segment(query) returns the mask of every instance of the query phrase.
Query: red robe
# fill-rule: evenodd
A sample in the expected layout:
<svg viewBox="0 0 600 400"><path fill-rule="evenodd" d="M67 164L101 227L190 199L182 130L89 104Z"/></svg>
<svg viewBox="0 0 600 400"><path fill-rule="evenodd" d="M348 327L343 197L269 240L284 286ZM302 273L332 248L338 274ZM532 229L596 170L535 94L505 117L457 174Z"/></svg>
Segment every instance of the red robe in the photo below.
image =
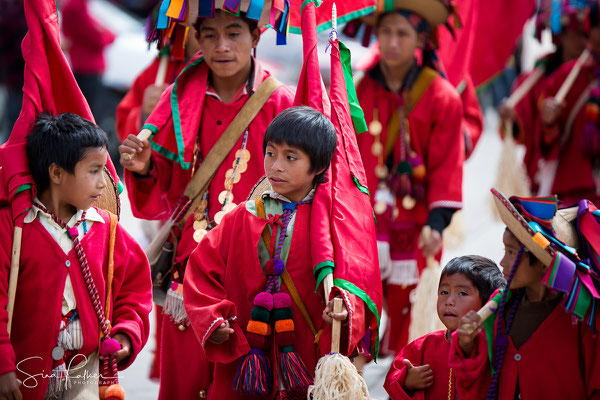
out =
<svg viewBox="0 0 600 400"><path fill-rule="evenodd" d="M446 330L440 330L428 334L419 338L405 346L402 350L396 357L386 377L384 387L392 400L400 400L417 399L421 400L428 399L435 400L448 398L449 389L452 393L450 400L455 399L455 380L450 371L447 354L450 352L450 344L446 338ZM416 367L428 364L433 372L433 385L429 388L425 390L419 390L410 395L404 390L403 386L407 373L407 369L403 362L404 359L408 359Z"/></svg>
<svg viewBox="0 0 600 400"><path fill-rule="evenodd" d="M96 314L83 278L78 258L73 248L67 256L38 220L24 226L18 284L10 339L7 333L7 292L12 242L13 226L10 208L6 207L0 209L0 258L2 265L0 283L0 374L17 370L17 376L23 383L20 390L25 399L43 399L49 382L41 374L49 375L52 368L51 350L56 346L62 315L61 311L64 285L68 271L72 282L83 333L83 345L79 353L88 355L97 350L100 330ZM148 315L152 306L150 273L147 258L137 242L118 224L115 237L112 319L111 335L120 332L125 333L132 341L131 355L127 361L119 365L119 369L124 369L132 363L147 341L149 330ZM110 222L107 212L98 210L106 223L95 223L81 241L93 279L96 285L101 303L105 305L109 231ZM65 266L68 260L70 267Z"/></svg>
<svg viewBox="0 0 600 400"><path fill-rule="evenodd" d="M155 83L157 73L160 62L160 57L157 57L134 81L129 91L121 101L116 110L116 117L117 133L121 141L125 140L129 134L136 134L141 130L143 122L142 119L142 105L144 93L147 88ZM165 83L171 84L179 74L185 65L184 61L175 61L169 60L166 75Z"/></svg>
<svg viewBox="0 0 600 400"><path fill-rule="evenodd" d="M232 383L241 357L249 352L250 348L244 334L253 305L254 296L265 289L266 279L257 254L257 248L268 219L257 217L246 209L244 203L225 216L221 224L207 235L190 257L184 287L185 305L194 330L209 360L215 363L213 381L208 393L207 399L247 399L256 397L239 395L232 390ZM311 204L298 205L286 267L317 330L324 329L319 341L319 349L321 356L330 352L331 331L321 318L325 304L321 295L322 289L315 291L316 284L311 257L309 231ZM351 353L357 344L355 338L361 339L366 333L364 304L361 299L342 289L334 288L332 297L341 292L349 312L348 326L343 329L341 351L344 355ZM312 374L320 355L315 354L314 337L306 320L292 301L293 316L296 339L294 349L300 356ZM208 338L224 319L232 319L235 332L226 342L219 344L209 343ZM275 349L267 352L274 372L276 367ZM278 386L275 373L273 391L265 398L272 399ZM290 293L283 283L280 290Z"/></svg>
<svg viewBox="0 0 600 400"><path fill-rule="evenodd" d="M549 160L558 160L558 166L552 186L552 192L558 195L559 199L566 202L576 202L585 197L596 204L600 200L600 196L597 195L592 173L592 165L589 158L582 154L584 130L586 124L585 105L587 98L584 92L595 78L594 71L596 67L587 65L582 68L565 99L566 106L556 123L550 127L542 124L541 139L541 145L545 150L542 156ZM574 65L576 60L562 65L548 77L546 86L542 95L545 99L556 94ZM579 110L573 113L576 103L583 101L582 106ZM569 130L568 121L573 114L574 120Z"/></svg>
<svg viewBox="0 0 600 400"><path fill-rule="evenodd" d="M549 400L576 399L600 399L600 342L587 325L580 323L574 324L571 317L559 304L523 345L517 350L509 337L499 380L497 400L514 400L517 381L522 399L545 399ZM491 379L488 354L488 346L484 331L476 339L475 346L470 358L466 358L458 345L458 337L456 331L452 336L452 342L448 361L455 374L457 392L461 399L465 400L485 398ZM596 320L596 330L600 329L600 320Z"/></svg>
<svg viewBox="0 0 600 400"><path fill-rule="evenodd" d="M438 207L460 209L462 205L462 170L465 154L465 143L461 129L463 118L463 107L456 89L446 80L438 75L432 82L408 116L411 146L416 153L422 157L426 170L425 192L426 202L418 202L412 210L407 210L402 207L402 198L396 198L398 214L388 227L382 222L383 218L378 219L377 230L378 240L389 241L391 261L407 258L417 259L419 271L425 267L425 259L417 246L417 240L423 226L427 220L430 210ZM373 119L374 108L378 108L378 119L382 124L381 143L386 142L388 122L400 105L399 97L385 88L381 83L374 80L367 72L357 88L357 95L368 125ZM398 353L408 343L408 328L410 311L409 292L414 288L414 284L404 287L399 284L388 284L387 303L395 305L388 310L390 317L389 325L390 329L386 334L383 347ZM379 180L375 174L378 158L371 153L372 144L378 139L366 132L357 136L358 144L365 169L369 191L374 202ZM400 141L396 141L394 149L394 164L399 162Z"/></svg>
<svg viewBox="0 0 600 400"><path fill-rule="evenodd" d="M203 157L207 154L249 98L247 94L232 103L226 104L210 95L206 95L208 71L206 64L198 56L193 59L185 70L176 80L176 102L172 103L171 95L174 85L165 91L155 110L148 119L146 127L150 127L157 133L150 139L154 150L151 157L153 165L150 177L140 178L125 170L124 176L134 216L145 219L158 220L168 218L191 178L190 164L193 158L193 151L197 136L200 131L200 150ZM181 331L165 314L162 330L160 360L161 364L160 371L161 382L159 399L182 398L195 398L200 390L207 390L212 378L212 366L205 358L202 348L190 329ZM232 190L235 204L245 200L256 182L264 175L262 141L267 126L279 112L292 106L294 95L288 87L282 86L273 93L249 126L247 148L251 154L247 171L242 174L240 182L234 185ZM218 170L209 187L209 217L211 221L220 209L218 195L224 190L225 172L232 167L236 151L241 148L242 138L240 138ZM193 239L193 215L184 226L178 245L175 260L181 281L187 259L198 244ZM254 79L250 88L255 91L259 84L271 74L255 62ZM174 125L172 116L176 109L180 118L179 123ZM180 138L183 145L180 149L176 138ZM189 354L197 355L190 359Z"/></svg>

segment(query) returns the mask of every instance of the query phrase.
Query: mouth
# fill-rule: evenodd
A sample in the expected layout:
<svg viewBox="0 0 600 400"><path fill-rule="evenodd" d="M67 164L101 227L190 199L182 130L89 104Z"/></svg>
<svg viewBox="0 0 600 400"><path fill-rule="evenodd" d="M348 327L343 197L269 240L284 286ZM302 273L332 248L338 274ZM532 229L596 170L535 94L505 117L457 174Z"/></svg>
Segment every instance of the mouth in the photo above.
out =
<svg viewBox="0 0 600 400"><path fill-rule="evenodd" d="M443 315L444 317L449 318L456 318L458 317L457 314L450 312L444 312Z"/></svg>
<svg viewBox="0 0 600 400"><path fill-rule="evenodd" d="M269 182L270 180L271 184L282 184L286 182L286 181L280 178L276 177L269 177Z"/></svg>
<svg viewBox="0 0 600 400"><path fill-rule="evenodd" d="M91 197L94 202L96 202L100 199L101 195L99 194L100 195L96 195Z"/></svg>

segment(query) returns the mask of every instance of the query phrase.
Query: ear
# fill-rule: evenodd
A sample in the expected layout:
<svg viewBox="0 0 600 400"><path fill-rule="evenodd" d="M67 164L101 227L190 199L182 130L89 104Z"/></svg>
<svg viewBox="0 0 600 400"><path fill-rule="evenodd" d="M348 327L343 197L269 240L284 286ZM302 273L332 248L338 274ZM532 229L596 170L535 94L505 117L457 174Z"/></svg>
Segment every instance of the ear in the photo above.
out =
<svg viewBox="0 0 600 400"><path fill-rule="evenodd" d="M50 181L56 185L60 185L65 176L66 172L63 168L54 163L52 163L49 167L49 169L48 169Z"/></svg>
<svg viewBox="0 0 600 400"><path fill-rule="evenodd" d="M256 48L260 40L261 34L260 28L258 27L251 33L252 37L252 48Z"/></svg>
<svg viewBox="0 0 600 400"><path fill-rule="evenodd" d="M423 32L417 35L417 48L421 49L425 47L426 42L427 38L427 33Z"/></svg>

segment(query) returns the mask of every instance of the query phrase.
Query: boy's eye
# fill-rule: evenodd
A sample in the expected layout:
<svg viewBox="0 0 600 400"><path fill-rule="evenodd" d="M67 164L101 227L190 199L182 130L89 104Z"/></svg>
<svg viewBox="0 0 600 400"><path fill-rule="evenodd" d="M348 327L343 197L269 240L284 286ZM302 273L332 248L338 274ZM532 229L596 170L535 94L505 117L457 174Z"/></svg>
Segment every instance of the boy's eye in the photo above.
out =
<svg viewBox="0 0 600 400"><path fill-rule="evenodd" d="M292 161L297 160L297 157L293 156L288 156L287 159Z"/></svg>
<svg viewBox="0 0 600 400"><path fill-rule="evenodd" d="M469 295L468 293L464 291L460 291L459 294L459 296L469 296Z"/></svg>
<svg viewBox="0 0 600 400"><path fill-rule="evenodd" d="M448 295L448 291L446 290L440 290L439 294L442 295Z"/></svg>
<svg viewBox="0 0 600 400"><path fill-rule="evenodd" d="M274 153L270 151L266 151L265 155L270 157L274 156Z"/></svg>

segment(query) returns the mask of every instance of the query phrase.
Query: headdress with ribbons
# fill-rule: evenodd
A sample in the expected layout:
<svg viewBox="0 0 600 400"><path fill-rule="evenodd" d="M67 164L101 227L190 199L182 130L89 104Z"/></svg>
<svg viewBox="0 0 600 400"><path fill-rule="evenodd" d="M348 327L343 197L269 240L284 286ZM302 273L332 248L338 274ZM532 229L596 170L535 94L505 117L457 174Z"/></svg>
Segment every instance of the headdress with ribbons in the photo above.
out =
<svg viewBox="0 0 600 400"><path fill-rule="evenodd" d="M563 306L573 316L574 320L584 321L593 329L597 310L600 305L600 296L598 292L600 285L600 212L589 200L582 200L577 206L558 209L558 199L554 197L528 198L512 197L508 199L496 190L492 189L496 205L502 220L519 241L545 265L546 269L542 282L546 287L564 294Z"/></svg>
<svg viewBox="0 0 600 400"><path fill-rule="evenodd" d="M539 40L541 37L541 32L547 28L551 29L552 34L558 34L562 33L564 29L571 30L578 30L584 20L586 6L589 2L586 0L543 0L540 5L536 14L535 27L535 35Z"/></svg>
<svg viewBox="0 0 600 400"><path fill-rule="evenodd" d="M290 0L162 0L159 8L154 31L148 36L150 41L157 40L159 47L166 43L185 43L185 37L189 29L187 25L193 25L197 18L213 18L217 9L233 16L241 16L256 21L260 27L273 28L277 33L277 44L286 44L286 38L289 31L290 9Z"/></svg>

